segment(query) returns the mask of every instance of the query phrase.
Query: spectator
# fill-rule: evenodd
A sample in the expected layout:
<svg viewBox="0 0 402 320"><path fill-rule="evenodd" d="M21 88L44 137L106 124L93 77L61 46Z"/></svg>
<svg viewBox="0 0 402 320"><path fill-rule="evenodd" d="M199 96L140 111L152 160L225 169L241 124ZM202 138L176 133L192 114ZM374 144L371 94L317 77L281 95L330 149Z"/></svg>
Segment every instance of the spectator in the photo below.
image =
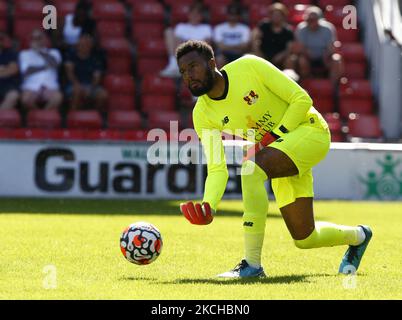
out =
<svg viewBox="0 0 402 320"><path fill-rule="evenodd" d="M92 106L92 102L97 110L103 111L107 98L107 93L101 85L101 82L104 71L104 66L99 56L94 50L94 38L88 34L82 34L76 46L76 50L72 50L66 57L65 68L67 78L69 82L66 92L71 99L71 109L82 109L84 103L88 103L88 105Z"/></svg>
<svg viewBox="0 0 402 320"><path fill-rule="evenodd" d="M288 10L282 3L275 3L269 7L269 16L260 22L258 26L253 30L252 37L252 49L255 54L268 60L278 67L282 69L289 54L289 46L294 39L293 31L289 27L287 22Z"/></svg>
<svg viewBox="0 0 402 320"><path fill-rule="evenodd" d="M22 76L22 105L27 109L37 108L43 103L46 109L55 108L59 108L63 99L63 95L59 89L58 76L58 67L61 62L61 55L57 49L50 49L46 47L46 36L43 31L39 29L35 29L32 33L31 42L31 48L21 52L19 58L20 69Z"/></svg>
<svg viewBox="0 0 402 320"><path fill-rule="evenodd" d="M64 44L70 47L76 45L78 41L81 34L88 34L95 35L96 29L96 24L94 20L90 17L91 5L85 0L80 0L76 5L74 13L68 14L65 16L63 29L63 40Z"/></svg>
<svg viewBox="0 0 402 320"><path fill-rule="evenodd" d="M17 53L7 47L8 36L4 32L0 31L0 99L1 103L0 105L0 109L8 109L15 108L18 102L19 97L18 88L18 78L17 76L19 71L18 66L18 58Z"/></svg>
<svg viewBox="0 0 402 320"><path fill-rule="evenodd" d="M250 30L248 26L242 23L240 24L242 11L241 7L236 5L229 5L227 11L227 22L217 25L214 29L214 41L217 48L217 65L221 67L225 64L235 60L240 57L248 51L250 43Z"/></svg>
<svg viewBox="0 0 402 320"><path fill-rule="evenodd" d="M169 56L169 61L167 67L161 71L161 75L167 77L179 77L180 75L175 56L175 51L178 45L181 43L191 39L198 40L202 40L210 42L212 38L212 29L210 25L203 23L203 13L204 7L198 3L196 3L191 6L188 17L188 23L178 23L174 29L170 28L166 29L165 34L165 41Z"/></svg>
<svg viewBox="0 0 402 320"><path fill-rule="evenodd" d="M333 24L323 19L323 14L320 8L314 6L307 9L305 13L304 21L299 24L296 31L296 37L299 44L292 50L298 54L303 54L307 59L301 65L300 73L303 78L311 75L312 71L319 70L317 71L323 70L327 74L329 73L331 79L336 83L339 79L342 73L342 63L341 56L335 53L334 43L336 40L336 30Z"/></svg>

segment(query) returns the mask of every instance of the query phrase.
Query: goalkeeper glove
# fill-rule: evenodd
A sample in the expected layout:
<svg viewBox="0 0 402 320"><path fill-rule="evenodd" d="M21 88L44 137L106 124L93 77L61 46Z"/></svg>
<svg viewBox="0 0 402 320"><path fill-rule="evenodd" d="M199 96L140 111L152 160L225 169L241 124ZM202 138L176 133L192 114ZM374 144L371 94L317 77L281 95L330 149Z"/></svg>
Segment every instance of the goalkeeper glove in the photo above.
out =
<svg viewBox="0 0 402 320"><path fill-rule="evenodd" d="M207 202L202 203L202 204L190 202L188 202L180 204L180 209L182 213L189 222L193 224L202 225L206 225L211 223L213 219L213 210Z"/></svg>

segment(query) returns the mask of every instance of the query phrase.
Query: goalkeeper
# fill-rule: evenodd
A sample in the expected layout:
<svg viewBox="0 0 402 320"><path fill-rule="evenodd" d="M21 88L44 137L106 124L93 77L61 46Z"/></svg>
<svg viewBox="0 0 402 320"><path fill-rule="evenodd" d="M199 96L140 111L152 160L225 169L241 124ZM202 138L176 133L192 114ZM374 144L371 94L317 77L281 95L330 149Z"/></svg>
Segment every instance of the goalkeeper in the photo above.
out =
<svg viewBox="0 0 402 320"><path fill-rule="evenodd" d="M242 192L244 207L243 221L245 254L244 258L233 270L220 274L219 277L234 278L261 277L265 276L261 262L261 258L268 207L268 197L264 184L267 179L272 179L272 187L283 218L296 246L302 249L349 245L338 269L340 273L354 273L357 269L372 235L370 228L366 226L351 227L325 222L315 222L313 211L313 183L312 168L325 158L330 146L330 133L326 122L313 106L311 98L300 86L266 60L252 55L247 55L225 66L221 70L217 69L212 48L206 42L189 40L177 47L176 56L183 80L194 96L199 97L193 112L193 124L204 148L208 167L204 196L202 203L189 202L181 204L180 210L191 223L201 225L209 224L225 191L228 175L221 134L225 131L232 132L242 131L242 137L255 143L249 150L241 169Z"/></svg>

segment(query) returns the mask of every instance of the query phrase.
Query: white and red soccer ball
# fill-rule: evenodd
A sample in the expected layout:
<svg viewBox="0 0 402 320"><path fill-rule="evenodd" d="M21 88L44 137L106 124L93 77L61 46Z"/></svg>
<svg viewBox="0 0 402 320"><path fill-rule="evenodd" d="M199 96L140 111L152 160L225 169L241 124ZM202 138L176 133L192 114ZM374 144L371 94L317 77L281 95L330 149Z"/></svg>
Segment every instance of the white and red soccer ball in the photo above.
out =
<svg viewBox="0 0 402 320"><path fill-rule="evenodd" d="M152 224L145 222L136 222L127 227L123 232L120 238L120 248L124 256L128 261L138 265L144 265L149 264L157 259L161 252L163 244L162 238L159 230Z"/></svg>

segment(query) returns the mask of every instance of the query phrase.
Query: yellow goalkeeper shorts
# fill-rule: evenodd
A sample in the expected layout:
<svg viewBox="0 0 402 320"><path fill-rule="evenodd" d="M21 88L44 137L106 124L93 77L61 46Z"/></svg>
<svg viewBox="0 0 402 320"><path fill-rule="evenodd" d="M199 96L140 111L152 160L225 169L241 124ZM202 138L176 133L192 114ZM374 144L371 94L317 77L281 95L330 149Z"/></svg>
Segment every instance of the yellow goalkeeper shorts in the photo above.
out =
<svg viewBox="0 0 402 320"><path fill-rule="evenodd" d="M280 150L290 157L290 158L298 168L299 174L295 176L272 179L272 187L279 209L294 202L297 198L314 197L313 182L312 168L324 159L329 150L331 138L329 129L326 127L315 127L307 125L300 125L299 127L283 136L269 146Z"/></svg>

